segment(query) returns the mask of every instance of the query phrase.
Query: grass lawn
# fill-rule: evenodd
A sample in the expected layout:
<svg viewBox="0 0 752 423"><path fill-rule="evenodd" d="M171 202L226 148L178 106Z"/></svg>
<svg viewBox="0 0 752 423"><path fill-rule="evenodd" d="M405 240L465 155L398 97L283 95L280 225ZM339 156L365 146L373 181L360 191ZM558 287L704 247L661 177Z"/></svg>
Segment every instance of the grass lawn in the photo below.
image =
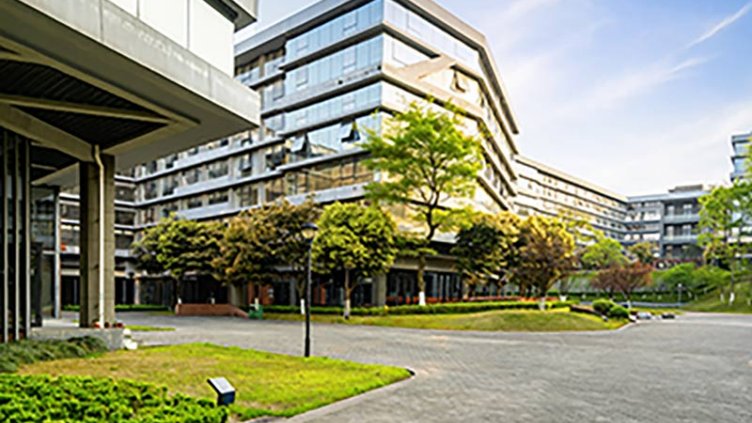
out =
<svg viewBox="0 0 752 423"><path fill-rule="evenodd" d="M264 415L279 416L291 416L410 377L406 369L386 366L363 364L319 357L303 358L208 344L185 344L145 348L134 351L118 351L87 359L68 359L37 363L20 368L19 374L79 375L133 380L167 386L170 392L187 394L193 397L215 399L215 394L206 382L209 377L225 377L236 387L236 402L232 410L237 418L246 419Z"/></svg>
<svg viewBox="0 0 752 423"><path fill-rule="evenodd" d="M655 315L659 315L663 313L672 313L676 315L682 315L686 310L678 308L671 308L649 307L632 307L631 311L644 312L648 312Z"/></svg>
<svg viewBox="0 0 752 423"><path fill-rule="evenodd" d="M353 316L347 321L340 316L326 315L314 315L313 320L317 322L398 327L426 329L465 330L488 331L519 331L523 332L554 331L583 331L615 329L624 325L626 321L614 321L605 322L594 316L571 312L566 308L542 312L534 310L504 310L475 313L377 316ZM265 313L263 318L273 320L302 320L303 316L299 314L281 314Z"/></svg>
<svg viewBox="0 0 752 423"><path fill-rule="evenodd" d="M171 327L161 326L135 325L129 325L126 327L132 331L139 332L166 332L175 331L175 328Z"/></svg>
<svg viewBox="0 0 752 423"><path fill-rule="evenodd" d="M685 308L690 311L707 312L734 313L752 313L752 306L748 304L748 299L752 297L752 283L748 282L744 283L737 283L735 286L735 302L730 307L727 303L728 299L728 292L725 296L726 303L720 303L720 293L717 289L701 297L697 300L688 304Z"/></svg>

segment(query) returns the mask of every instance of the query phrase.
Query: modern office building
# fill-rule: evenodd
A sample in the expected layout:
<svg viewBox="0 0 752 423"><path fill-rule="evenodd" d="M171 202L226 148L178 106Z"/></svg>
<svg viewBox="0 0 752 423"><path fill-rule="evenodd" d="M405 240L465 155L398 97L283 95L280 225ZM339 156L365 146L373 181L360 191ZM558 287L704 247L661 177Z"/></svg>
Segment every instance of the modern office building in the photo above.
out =
<svg viewBox="0 0 752 423"><path fill-rule="evenodd" d="M627 199L623 196L523 156L515 156L515 162L519 177L517 181L517 195L515 199L516 211L520 216L539 215L585 221L608 237L620 241L624 241L627 229L625 225Z"/></svg>
<svg viewBox="0 0 752 423"><path fill-rule="evenodd" d="M259 125L259 97L233 79L232 34L255 20L256 4L255 0L190 0L167 2L140 0L80 0L76 1L10 0L0 2L0 134L3 184L0 213L0 342L28 335L32 324L41 321L41 302L47 299L59 310L60 276L54 252L60 248L60 226L57 222L60 187L77 187L80 205L79 232L81 326L114 321L116 227L115 174L158 155L179 151Z"/></svg>
<svg viewBox="0 0 752 423"><path fill-rule="evenodd" d="M748 167L747 162L749 155L749 151L750 141L752 141L752 132L744 134L733 135L731 140L733 153L732 152L731 160L733 167L730 177L732 182L746 176Z"/></svg>
<svg viewBox="0 0 752 423"><path fill-rule="evenodd" d="M137 215L137 228L147 227L171 212L190 219L215 219L282 198L298 203L311 195L317 202L354 201L364 198L364 186L376 177L361 163L365 153L359 146L367 130L381 131L386 117L413 102L428 105L426 98L434 99L433 107L440 109L449 102L466 110L465 129L482 140L484 161L475 197L469 204L479 210L494 212L512 209L516 175L511 158L517 151L514 138L518 130L502 82L484 36L429 0L324 0L239 43L235 48L236 79L261 95L261 127L217 140L205 145L150 161L135 170ZM410 301L417 296L414 262L401 259L389 275L358 291L361 302L373 304ZM461 296L461 287L450 258L443 254L428 264L428 297L440 298ZM274 286L275 300L282 303L295 301L286 286ZM399 210L394 211L401 225L408 225ZM452 241L452 237L439 235L436 242Z"/></svg>
<svg viewBox="0 0 752 423"><path fill-rule="evenodd" d="M659 257L670 261L695 260L701 258L702 250L697 243L700 204L698 199L709 192L709 188L702 185L691 185L675 187L666 193L629 197L628 201L626 225L628 233L624 241L625 245L632 245L639 242L648 241L656 244Z"/></svg>

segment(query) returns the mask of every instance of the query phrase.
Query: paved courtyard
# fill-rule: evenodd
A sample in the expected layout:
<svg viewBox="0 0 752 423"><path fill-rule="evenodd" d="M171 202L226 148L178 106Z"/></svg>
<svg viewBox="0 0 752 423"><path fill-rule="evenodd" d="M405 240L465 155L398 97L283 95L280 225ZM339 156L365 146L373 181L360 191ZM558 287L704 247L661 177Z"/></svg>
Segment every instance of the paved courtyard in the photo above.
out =
<svg viewBox="0 0 752 423"><path fill-rule="evenodd" d="M352 360L408 367L416 372L416 378L384 392L379 392L323 415L313 416L310 421L333 422L457 422L746 422L752 421L752 316L688 314L675 321L644 322L617 332L579 333L473 333L316 324L313 328L313 354ZM150 344L204 342L238 346L289 354L299 354L302 349L303 326L296 322L249 321L233 318L198 318L120 314L126 323L174 326L175 332L136 333L135 338Z"/></svg>

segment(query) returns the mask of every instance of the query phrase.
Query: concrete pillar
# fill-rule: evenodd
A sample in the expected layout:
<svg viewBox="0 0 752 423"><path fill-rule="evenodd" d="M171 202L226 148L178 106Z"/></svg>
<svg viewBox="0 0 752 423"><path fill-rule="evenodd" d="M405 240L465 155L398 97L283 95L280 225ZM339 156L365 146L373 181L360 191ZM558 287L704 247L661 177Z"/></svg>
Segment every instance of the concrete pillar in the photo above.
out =
<svg viewBox="0 0 752 423"><path fill-rule="evenodd" d="M386 305L387 283L387 278L385 274L377 275L378 276L373 277L373 296L375 305L382 307Z"/></svg>
<svg viewBox="0 0 752 423"><path fill-rule="evenodd" d="M140 305L141 303L141 297L140 299L141 291L141 277L137 277L133 279L134 287L134 299L133 304L136 305Z"/></svg>
<svg viewBox="0 0 752 423"><path fill-rule="evenodd" d="M234 284L227 284L228 296L228 302L232 305L239 307L243 307L249 305L245 301L246 299L244 295L244 291L243 286L239 286Z"/></svg>
<svg viewBox="0 0 752 423"><path fill-rule="evenodd" d="M91 326L99 317L99 308L103 306L105 322L115 322L115 243L114 224L115 220L114 197L115 190L114 179L115 161L113 156L102 155L102 162L104 166L104 201L100 203L100 178L98 164L81 162L79 165L80 191L80 312L79 323L81 327ZM100 247L99 241L100 233L100 224L104 224L105 229L104 246L104 303L100 305L100 263L99 259ZM100 207L104 207L104 222L100 222Z"/></svg>

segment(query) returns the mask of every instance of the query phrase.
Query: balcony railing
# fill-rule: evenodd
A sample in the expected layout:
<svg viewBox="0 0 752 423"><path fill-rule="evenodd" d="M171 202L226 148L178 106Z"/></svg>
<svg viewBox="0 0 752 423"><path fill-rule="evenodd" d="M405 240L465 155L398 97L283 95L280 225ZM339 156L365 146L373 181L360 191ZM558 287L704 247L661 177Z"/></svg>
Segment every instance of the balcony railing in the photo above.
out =
<svg viewBox="0 0 752 423"><path fill-rule="evenodd" d="M668 214L663 217L663 221L667 223L695 222L699 221L699 215L696 211L692 213L682 214Z"/></svg>
<svg viewBox="0 0 752 423"><path fill-rule="evenodd" d="M671 244L692 243L697 243L697 234L692 234L690 235L665 235L662 239L663 244Z"/></svg>

